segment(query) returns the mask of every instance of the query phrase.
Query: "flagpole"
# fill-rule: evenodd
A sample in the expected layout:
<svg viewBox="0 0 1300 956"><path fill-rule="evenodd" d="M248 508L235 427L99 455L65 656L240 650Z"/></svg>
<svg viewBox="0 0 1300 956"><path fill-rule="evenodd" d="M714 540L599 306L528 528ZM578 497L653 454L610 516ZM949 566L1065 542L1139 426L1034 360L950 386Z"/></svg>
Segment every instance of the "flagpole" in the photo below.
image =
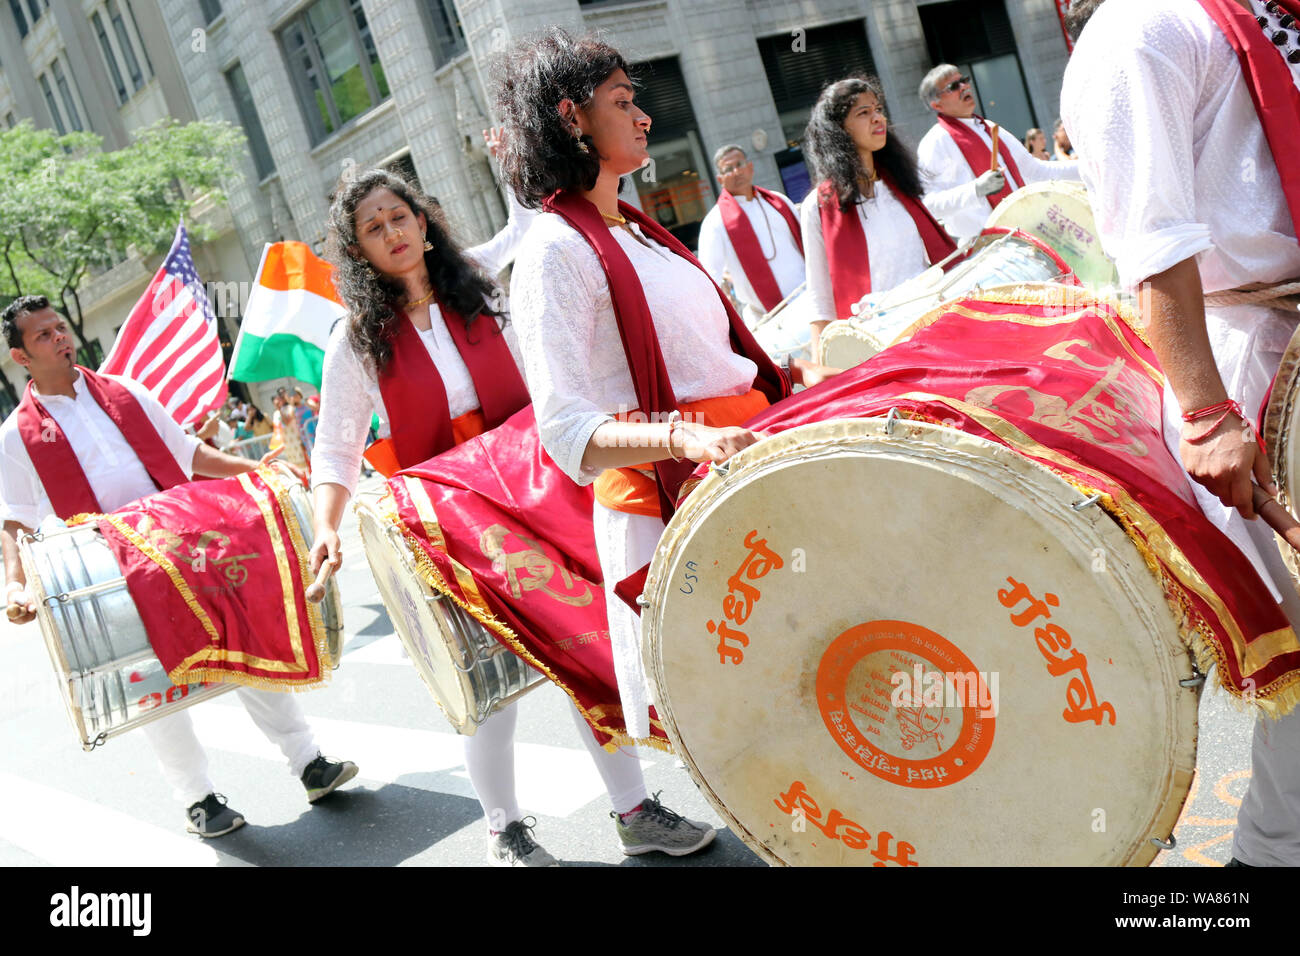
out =
<svg viewBox="0 0 1300 956"><path fill-rule="evenodd" d="M243 320L241 308L241 321L238 334L228 367L226 380L229 384L233 371L237 366L237 362L244 335ZM264 243L263 251L253 278L253 284L258 283L262 275L268 253L271 247L272 243Z"/></svg>

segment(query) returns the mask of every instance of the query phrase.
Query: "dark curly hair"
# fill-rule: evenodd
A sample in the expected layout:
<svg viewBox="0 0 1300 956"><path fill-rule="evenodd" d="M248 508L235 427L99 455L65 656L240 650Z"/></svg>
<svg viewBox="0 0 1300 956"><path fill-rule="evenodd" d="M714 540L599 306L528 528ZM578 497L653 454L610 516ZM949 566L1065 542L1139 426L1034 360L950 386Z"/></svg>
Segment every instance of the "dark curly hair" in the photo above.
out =
<svg viewBox="0 0 1300 956"><path fill-rule="evenodd" d="M1105 0L1071 0L1065 21L1067 30L1072 40L1077 41L1088 21Z"/></svg>
<svg viewBox="0 0 1300 956"><path fill-rule="evenodd" d="M24 349L22 333L17 324L17 319L28 314L44 310L52 306L45 295L28 295L18 297L8 304L0 314L0 328L9 348Z"/></svg>
<svg viewBox="0 0 1300 956"><path fill-rule="evenodd" d="M575 38L561 28L553 28L517 42L501 59L498 67L501 78L496 91L497 110L506 131L504 153L500 160L504 175L522 204L538 209L544 199L559 189L593 189L600 171L600 159L587 132L581 138L589 150L585 153L556 108L566 98L585 108L597 88L619 69L631 75L629 65L619 52L592 34Z"/></svg>
<svg viewBox="0 0 1300 956"><path fill-rule="evenodd" d="M884 93L878 78L862 75L838 80L824 88L812 110L802 144L805 157L812 170L814 184L828 179L838 198L841 211L850 210L861 198L859 179L862 167L856 146L843 125L858 95L872 93L883 111L887 108ZM888 173L896 187L909 197L920 198L922 190L915 151L899 135L894 126L887 121L887 144L873 155L877 172Z"/></svg>
<svg viewBox="0 0 1300 956"><path fill-rule="evenodd" d="M357 249L355 215L358 204L375 189L388 188L416 214L424 213L427 223L426 237L434 247L423 255L438 301L463 315L467 329L472 328L480 314L501 317L486 304L495 291L495 285L470 262L451 238L441 207L404 179L388 170L372 169L339 183L329 210L326 255L334 267L333 280L337 291L349 311L347 331L350 344L358 353L372 358L377 373L382 372L391 358L396 316L393 306L400 301L405 291L402 284L374 270Z"/></svg>

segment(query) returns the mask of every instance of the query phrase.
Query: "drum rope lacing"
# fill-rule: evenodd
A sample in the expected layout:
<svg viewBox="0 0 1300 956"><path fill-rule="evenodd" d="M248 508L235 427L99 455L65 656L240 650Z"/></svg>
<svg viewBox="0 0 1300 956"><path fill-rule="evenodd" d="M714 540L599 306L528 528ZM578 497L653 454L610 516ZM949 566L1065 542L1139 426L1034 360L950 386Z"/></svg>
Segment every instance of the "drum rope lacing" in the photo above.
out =
<svg viewBox="0 0 1300 956"><path fill-rule="evenodd" d="M1300 307L1300 279L1271 284L1253 284L1222 291L1204 294L1205 304L1212 306L1225 306L1262 303L1277 300L1288 300L1278 305L1290 308Z"/></svg>

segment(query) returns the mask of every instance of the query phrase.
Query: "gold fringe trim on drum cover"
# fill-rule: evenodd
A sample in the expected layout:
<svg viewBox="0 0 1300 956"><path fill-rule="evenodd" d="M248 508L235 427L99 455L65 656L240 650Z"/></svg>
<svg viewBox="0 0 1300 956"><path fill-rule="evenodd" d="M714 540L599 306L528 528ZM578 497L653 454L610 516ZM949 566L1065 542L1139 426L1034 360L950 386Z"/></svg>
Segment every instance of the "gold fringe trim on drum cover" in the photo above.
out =
<svg viewBox="0 0 1300 956"><path fill-rule="evenodd" d="M1216 665L1215 681L1241 709L1254 710L1276 720L1300 704L1300 673L1293 671L1281 676L1247 699L1222 678L1226 658L1211 628L1186 597L1184 587L1198 594L1208 605L1219 608L1230 639L1242 648L1242 671L1246 670L1249 649L1229 612L1172 541L1160 531L1170 553L1163 563L1145 528L1160 528L1128 494L1121 492L1121 503L1110 493L1084 483L1062 468L1071 467L1091 474L1091 470L1038 443L1010 423L991 412L954 398L924 393L907 393L898 399L932 401L974 418L1015 450L1034 459L1045 458L1056 464L1037 462L1088 497L1101 494L1098 504L1121 526L1159 582L1184 643L1201 673L1208 675L1210 664ZM1196 581L1181 581L1169 571L1173 564L1183 564L1185 573ZM899 414L937 424L944 423L929 416L901 409ZM1292 630L1288 628L1255 637L1257 642ZM1250 680L1249 673L1243 673L1243 680Z"/></svg>
<svg viewBox="0 0 1300 956"><path fill-rule="evenodd" d="M408 528L398 512L392 492L387 490L378 509L384 519L399 529L416 564L426 583L467 612L482 625L490 630L518 656L543 674L569 697L587 722L611 738L603 747L611 753L624 746L645 746L671 753L671 742L655 738L633 738L599 722L611 708L599 704L597 710L589 710L583 706L574 693L549 667L537 658L521 643L513 630L494 615L457 595L446 582L441 572L424 551L415 535ZM433 529L444 547L439 549L459 572L459 564L445 549L445 540L435 520ZM651 719L652 725L663 729L659 721ZM419 480L403 476L409 487L409 482Z"/></svg>

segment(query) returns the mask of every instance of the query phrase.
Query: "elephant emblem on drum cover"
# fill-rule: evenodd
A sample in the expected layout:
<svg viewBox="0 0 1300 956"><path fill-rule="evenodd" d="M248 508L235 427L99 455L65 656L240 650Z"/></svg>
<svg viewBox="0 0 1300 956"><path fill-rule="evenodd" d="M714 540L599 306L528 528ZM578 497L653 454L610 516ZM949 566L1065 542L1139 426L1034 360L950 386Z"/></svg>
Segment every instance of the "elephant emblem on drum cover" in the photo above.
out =
<svg viewBox="0 0 1300 956"><path fill-rule="evenodd" d="M595 596L591 584L556 562L544 552L539 542L496 523L484 530L480 539L480 548L485 557L492 561L493 570L503 576L513 597L520 600L526 591L540 591L563 603L579 607L590 605ZM506 551L506 542L511 539L524 545L524 550ZM551 587L558 575L560 585L558 589Z"/></svg>

